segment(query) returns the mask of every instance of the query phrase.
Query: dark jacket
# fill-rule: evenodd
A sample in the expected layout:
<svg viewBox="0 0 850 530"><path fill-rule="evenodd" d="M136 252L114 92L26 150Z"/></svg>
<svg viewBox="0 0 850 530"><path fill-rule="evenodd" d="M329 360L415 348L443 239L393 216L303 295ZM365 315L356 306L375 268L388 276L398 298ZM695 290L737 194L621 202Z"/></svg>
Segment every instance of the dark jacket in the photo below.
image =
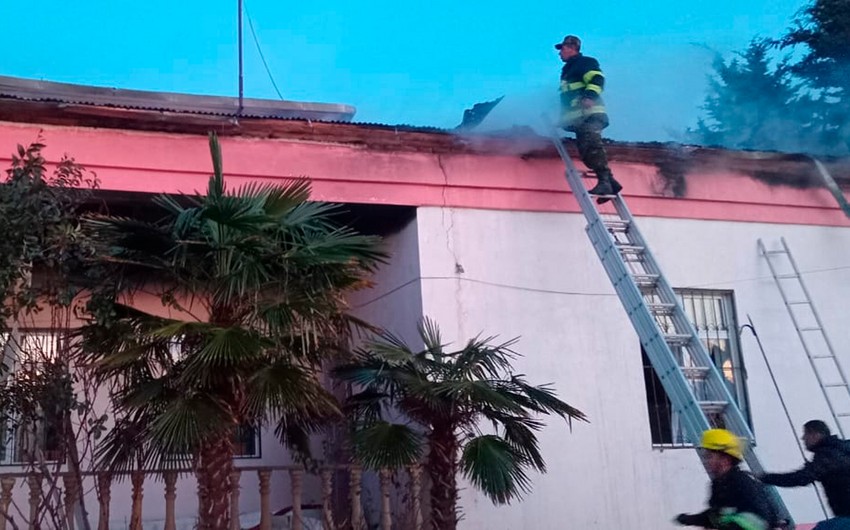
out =
<svg viewBox="0 0 850 530"><path fill-rule="evenodd" d="M816 481L821 482L831 509L836 517L850 517L850 441L842 440L833 435L825 438L812 450L814 454L812 461L807 463L800 469L793 472L781 474L766 474L762 479L765 483L783 487L795 487L809 485Z"/></svg>
<svg viewBox="0 0 850 530"><path fill-rule="evenodd" d="M566 128L573 129L587 119L597 120L603 127L608 125L608 119L603 101L601 97L605 82L604 76L597 60L591 57L578 54L565 61L561 74L560 92L561 96L562 114L561 125ZM594 105L589 108L584 108L581 103L582 98L594 101Z"/></svg>
<svg viewBox="0 0 850 530"><path fill-rule="evenodd" d="M765 487L752 476L737 467L735 467L724 475L712 481L708 510L698 514L688 515L680 515L677 519L680 524L718 529L759 528L769 528L776 518Z"/></svg>

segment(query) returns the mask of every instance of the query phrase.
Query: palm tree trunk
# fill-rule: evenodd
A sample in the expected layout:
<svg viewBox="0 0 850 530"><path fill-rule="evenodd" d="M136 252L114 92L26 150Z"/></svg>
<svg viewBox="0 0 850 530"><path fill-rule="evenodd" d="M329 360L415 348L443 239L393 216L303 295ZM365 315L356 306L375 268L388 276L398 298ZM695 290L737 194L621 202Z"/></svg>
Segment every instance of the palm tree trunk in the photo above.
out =
<svg viewBox="0 0 850 530"><path fill-rule="evenodd" d="M198 530L230 530L230 512L231 476L233 465L233 447L231 437L226 434L217 439L209 441L201 447L196 475L198 483L199 509Z"/></svg>
<svg viewBox="0 0 850 530"><path fill-rule="evenodd" d="M458 520L457 505L458 497L457 482L458 460L458 441L455 434L454 426L450 424L434 425L429 438L430 449L426 465L431 482L430 494L431 498L431 523L433 530L456 530Z"/></svg>

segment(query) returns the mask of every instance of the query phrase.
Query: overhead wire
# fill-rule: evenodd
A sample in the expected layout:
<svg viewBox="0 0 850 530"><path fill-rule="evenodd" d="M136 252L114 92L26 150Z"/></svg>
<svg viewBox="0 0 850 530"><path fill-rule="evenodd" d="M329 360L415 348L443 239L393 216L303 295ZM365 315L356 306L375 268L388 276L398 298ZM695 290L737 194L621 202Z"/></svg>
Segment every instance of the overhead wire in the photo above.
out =
<svg viewBox="0 0 850 530"><path fill-rule="evenodd" d="M570 296L597 297L617 297L615 292L586 292L540 288L482 280L463 276L416 276L404 282L373 298L354 306L353 309L359 309L385 298L409 285L418 281L437 280L453 280L518 291ZM716 287L720 285L758 281L770 278L769 276L760 276L762 277L744 278L723 281L719 280L706 284L689 285L690 288L697 288ZM800 271L803 274L813 274L850 269L850 265Z"/></svg>
<svg viewBox="0 0 850 530"><path fill-rule="evenodd" d="M243 1L243 7L250 31L259 55L263 65L274 89L280 100L284 99L281 92L278 87L264 54L255 30L252 18L248 10L247 3Z"/></svg>

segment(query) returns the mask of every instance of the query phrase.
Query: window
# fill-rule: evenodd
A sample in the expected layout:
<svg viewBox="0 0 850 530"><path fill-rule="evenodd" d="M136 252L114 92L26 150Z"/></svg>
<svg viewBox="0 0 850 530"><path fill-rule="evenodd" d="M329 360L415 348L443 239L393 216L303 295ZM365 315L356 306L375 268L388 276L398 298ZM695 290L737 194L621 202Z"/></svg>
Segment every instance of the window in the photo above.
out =
<svg viewBox="0 0 850 530"><path fill-rule="evenodd" d="M37 402L31 405L36 408L23 419L20 414L0 414L0 465L15 465L29 462L38 458L43 458L48 461L55 461L61 458L61 436L62 412L49 403ZM26 331L5 336L2 352L3 362L9 370L0 377L0 388L8 389L44 374L50 363L56 360L61 344L61 337L55 333L35 331Z"/></svg>
<svg viewBox="0 0 850 530"><path fill-rule="evenodd" d="M260 442L259 429L255 427L247 425L243 425L238 427L234 435L233 441L234 453L234 458L258 458L261 456L260 447Z"/></svg>
<svg viewBox="0 0 850 530"><path fill-rule="evenodd" d="M732 396L748 421L750 421L744 369L738 341L738 328L735 316L733 292L727 291L688 289L675 290L684 311L706 348L708 353L724 379ZM660 382L647 356L642 350L643 365L653 446L685 446L689 444ZM673 352L682 361L683 351L679 348L673 348Z"/></svg>

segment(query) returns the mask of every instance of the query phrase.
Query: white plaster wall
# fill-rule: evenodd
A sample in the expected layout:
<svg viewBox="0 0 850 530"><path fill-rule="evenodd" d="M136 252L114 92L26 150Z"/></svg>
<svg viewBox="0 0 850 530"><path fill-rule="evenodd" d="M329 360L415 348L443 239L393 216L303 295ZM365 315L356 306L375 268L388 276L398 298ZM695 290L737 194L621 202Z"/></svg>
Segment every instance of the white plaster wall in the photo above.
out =
<svg viewBox="0 0 850 530"><path fill-rule="evenodd" d="M349 298L351 312L356 316L368 322L381 327L410 341L416 339L416 325L422 315L422 308L419 246L416 221L413 220L397 232L384 237L382 249L389 255L387 263L381 265L372 278L373 284L370 288L353 293Z"/></svg>
<svg viewBox="0 0 850 530"><path fill-rule="evenodd" d="M494 509L488 500L467 487L463 493L464 529L552 528L673 528L670 520L676 513L703 508L708 480L693 450L656 450L652 449L638 340L584 232L585 221L580 215L541 213L421 208L417 214L421 261L423 313L438 319L447 340L464 340L481 332L507 338L522 336L516 350L524 354L516 369L535 383L553 382L562 398L589 414L590 424L575 423L572 432L562 422L553 422L539 435L549 474L534 477L534 491L521 503ZM826 326L847 367L850 363L846 348L850 333L845 301L850 295L850 230L837 228L661 219L639 219L640 227L673 287L734 289L740 325L751 314L797 426L814 417L826 418L826 407L772 278L755 244L760 236L770 245L781 236L786 236ZM798 467L802 460L757 346L745 333L742 343L759 452L769 470ZM782 490L797 522L811 522L823 518L812 490Z"/></svg>

